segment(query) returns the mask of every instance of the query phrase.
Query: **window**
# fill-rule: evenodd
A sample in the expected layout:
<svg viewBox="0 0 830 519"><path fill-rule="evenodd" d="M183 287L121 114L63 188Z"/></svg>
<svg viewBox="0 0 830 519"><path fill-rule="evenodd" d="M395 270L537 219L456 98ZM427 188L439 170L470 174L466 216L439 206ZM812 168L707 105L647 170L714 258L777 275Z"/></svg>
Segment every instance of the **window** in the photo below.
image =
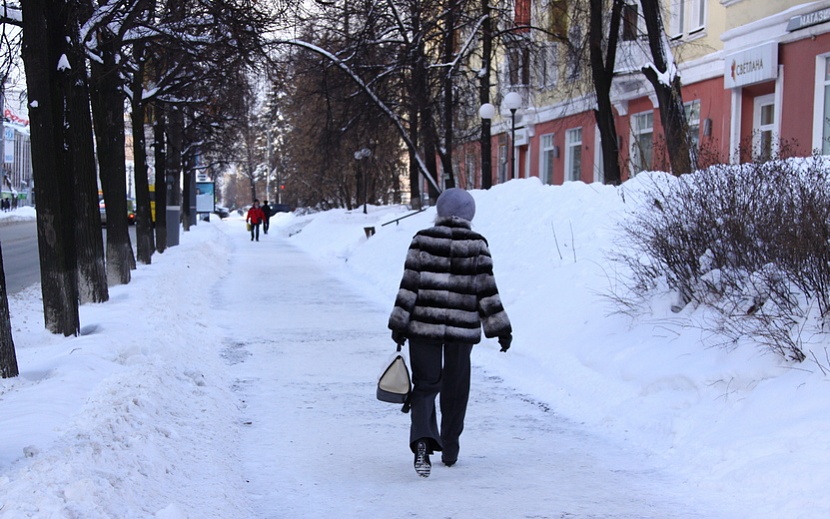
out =
<svg viewBox="0 0 830 519"><path fill-rule="evenodd" d="M574 128L566 131L566 162L565 166L566 176L565 181L575 181L581 179L581 162L582 140L582 128Z"/></svg>
<svg viewBox="0 0 830 519"><path fill-rule="evenodd" d="M579 79L580 76L582 63L581 56L575 45L568 45L567 59L568 73L568 78L571 80ZM569 35L570 42L576 42L581 41L583 34L581 26L577 23L573 23L570 28Z"/></svg>
<svg viewBox="0 0 830 519"><path fill-rule="evenodd" d="M685 112L689 130L690 143L695 150L699 150L700 132L700 100L695 100L684 104Z"/></svg>
<svg viewBox="0 0 830 519"><path fill-rule="evenodd" d="M632 121L631 126L632 134L631 145L632 175L646 170L651 169L653 152L653 111L646 112L632 115Z"/></svg>
<svg viewBox="0 0 830 519"><path fill-rule="evenodd" d="M605 179L604 168L604 156L602 148L601 137L599 127L595 125L594 130L594 170L593 181L596 182L604 183Z"/></svg>
<svg viewBox="0 0 830 519"><path fill-rule="evenodd" d="M515 0L514 7L514 27L527 27L530 25L531 11L531 0Z"/></svg>
<svg viewBox="0 0 830 519"><path fill-rule="evenodd" d="M543 46L536 55L538 60L536 67L537 75L537 83L540 88L550 88L555 86L558 78L558 71L556 67L556 54L557 48L556 44L551 43Z"/></svg>
<svg viewBox="0 0 830 519"><path fill-rule="evenodd" d="M541 136L540 166L539 175L543 184L553 184L554 161L556 154L554 143L554 134L546 134Z"/></svg>
<svg viewBox="0 0 830 519"><path fill-rule="evenodd" d="M706 16L706 0L692 0L690 3L691 7L691 11L689 32L692 33L702 29L705 27Z"/></svg>
<svg viewBox="0 0 830 519"><path fill-rule="evenodd" d="M560 38L567 34L568 26L568 4L567 0L549 0L548 21L548 25L547 29L549 33L548 38L551 39Z"/></svg>
<svg viewBox="0 0 830 519"><path fill-rule="evenodd" d="M706 0L671 0L670 9L670 34L672 38L680 38L686 35L692 34L705 28Z"/></svg>
<svg viewBox="0 0 830 519"><path fill-rule="evenodd" d="M637 39L638 35L638 19L639 17L637 4L627 4L623 6L622 15L622 41L633 41Z"/></svg>
<svg viewBox="0 0 830 519"><path fill-rule="evenodd" d="M508 169L507 160L508 160L507 153L507 144L499 144L498 151L498 179L499 183L503 183L507 181L507 167Z"/></svg>
<svg viewBox="0 0 830 519"><path fill-rule="evenodd" d="M474 154L468 153L465 158L466 182L464 187L467 189L474 189L476 185L475 181L477 169L477 162Z"/></svg>
<svg viewBox="0 0 830 519"><path fill-rule="evenodd" d="M774 157L777 153L776 144L774 141L775 123L775 109L774 94L757 97L754 102L753 127L753 159L760 161L767 161Z"/></svg>
<svg viewBox="0 0 830 519"><path fill-rule="evenodd" d="M508 84L511 86L521 86L530 84L530 53L529 48L524 44L524 40L513 43L507 53L508 60Z"/></svg>

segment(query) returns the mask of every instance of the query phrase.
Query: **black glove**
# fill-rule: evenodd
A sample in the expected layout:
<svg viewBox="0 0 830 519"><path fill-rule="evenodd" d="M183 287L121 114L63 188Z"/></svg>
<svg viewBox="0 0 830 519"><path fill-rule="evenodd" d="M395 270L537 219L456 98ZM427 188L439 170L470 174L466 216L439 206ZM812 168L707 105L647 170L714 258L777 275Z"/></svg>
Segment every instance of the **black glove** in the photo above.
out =
<svg viewBox="0 0 830 519"><path fill-rule="evenodd" d="M498 341L501 347L501 352L506 352L510 348L512 341L512 334L508 334L498 337Z"/></svg>
<svg viewBox="0 0 830 519"><path fill-rule="evenodd" d="M397 330L393 330L392 333L392 338L395 343L399 345L403 345L406 341L406 337L403 332Z"/></svg>

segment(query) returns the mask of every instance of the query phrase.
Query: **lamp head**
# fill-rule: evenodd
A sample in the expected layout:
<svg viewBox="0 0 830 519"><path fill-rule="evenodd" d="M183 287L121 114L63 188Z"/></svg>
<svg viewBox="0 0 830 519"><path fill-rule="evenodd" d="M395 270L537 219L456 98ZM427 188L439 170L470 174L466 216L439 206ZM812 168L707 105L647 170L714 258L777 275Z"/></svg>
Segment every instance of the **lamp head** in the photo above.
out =
<svg viewBox="0 0 830 519"><path fill-rule="evenodd" d="M495 115L496 111L495 106L489 103L486 103L481 106L479 110L479 114L482 119L492 119Z"/></svg>
<svg viewBox="0 0 830 519"><path fill-rule="evenodd" d="M521 95L516 92L510 92L505 95L503 102L504 106L510 111L514 111L521 107L522 102Z"/></svg>

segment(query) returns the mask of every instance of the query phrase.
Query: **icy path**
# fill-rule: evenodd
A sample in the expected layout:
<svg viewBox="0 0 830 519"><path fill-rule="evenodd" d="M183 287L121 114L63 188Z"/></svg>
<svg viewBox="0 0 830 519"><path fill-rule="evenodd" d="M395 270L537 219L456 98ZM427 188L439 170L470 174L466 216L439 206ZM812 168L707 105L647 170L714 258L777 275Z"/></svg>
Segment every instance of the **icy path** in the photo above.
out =
<svg viewBox="0 0 830 519"><path fill-rule="evenodd" d="M723 516L697 501L678 479L661 471L660 463L581 428L487 374L485 366L477 365L475 349L471 400L458 465L448 469L435 460L432 476L426 480L416 477L407 444L409 418L392 405L374 400L374 381L383 362L394 349L385 327L388 309L362 298L314 263L312 259L277 236L268 235L255 244L237 235L231 271L215 289L214 300L247 308L245 322L228 322L239 313L217 313L217 323L222 331L222 350L239 399L243 469L251 497L251 505L260 518L397 518L410 517L475 518L715 518Z"/></svg>

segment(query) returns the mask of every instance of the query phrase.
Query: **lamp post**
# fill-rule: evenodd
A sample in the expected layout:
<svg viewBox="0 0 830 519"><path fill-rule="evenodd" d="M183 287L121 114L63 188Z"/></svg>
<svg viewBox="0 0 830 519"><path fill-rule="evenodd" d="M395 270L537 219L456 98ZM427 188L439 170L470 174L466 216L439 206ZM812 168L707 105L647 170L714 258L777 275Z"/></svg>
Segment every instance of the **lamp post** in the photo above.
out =
<svg viewBox="0 0 830 519"><path fill-rule="evenodd" d="M482 164L481 170L482 174L482 186L485 190L491 187L492 172L491 159L490 132L490 128L491 120L494 116L496 111L495 107L489 103L483 103L479 110L479 114L482 120L481 142Z"/></svg>
<svg viewBox="0 0 830 519"><path fill-rule="evenodd" d="M370 157L373 153L368 148L364 148L359 150L354 153L354 157L358 162L358 170L362 178L362 182L363 186L362 188L363 194L363 213L367 214L367 177L365 169L361 170L360 164L362 159Z"/></svg>
<svg viewBox="0 0 830 519"><path fill-rule="evenodd" d="M510 166L511 170L510 174L510 178L515 178L515 119L516 111L520 108L522 100L520 95L516 92L510 92L504 96L503 106L509 110L511 114L511 155Z"/></svg>

